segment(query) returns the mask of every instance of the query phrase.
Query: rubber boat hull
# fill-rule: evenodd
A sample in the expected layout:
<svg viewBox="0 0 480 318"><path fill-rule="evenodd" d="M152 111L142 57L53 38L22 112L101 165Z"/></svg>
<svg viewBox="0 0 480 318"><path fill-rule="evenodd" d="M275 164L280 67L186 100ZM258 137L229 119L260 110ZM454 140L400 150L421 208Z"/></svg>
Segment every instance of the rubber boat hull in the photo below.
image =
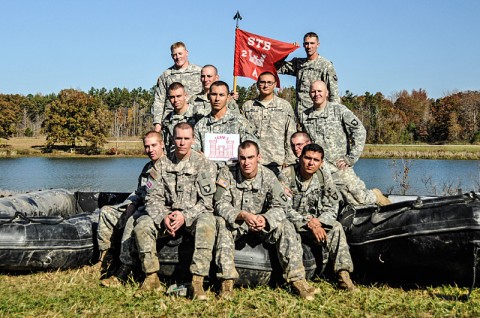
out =
<svg viewBox="0 0 480 318"><path fill-rule="evenodd" d="M342 214L341 221L345 229L355 267L356 277L370 280L402 283L409 282L417 284L432 284L455 283L461 285L472 286L475 282L478 268L480 240L480 196L474 192L462 195L424 199L420 198L413 200L395 203L385 207L367 207L356 210L351 209Z"/></svg>
<svg viewBox="0 0 480 318"><path fill-rule="evenodd" d="M91 264L98 257L98 247L96 241L96 232L99 208L105 205L114 205L122 202L128 197L129 193L91 192L79 192L73 193L63 189L55 189L22 194L0 199L0 271L35 271L63 269ZM248 236L236 243L235 263L241 278L236 283L240 285L256 285L271 284L281 281L281 271L273 245L263 244L252 237ZM187 233L176 239L159 240L158 254L161 265L159 275L167 279L183 282L190 280L189 268L193 251L193 238ZM321 247L304 245L304 265L309 279L316 273L324 269L321 265L317 270L314 253L321 253ZM212 261L212 273L209 277L215 277L215 270Z"/></svg>

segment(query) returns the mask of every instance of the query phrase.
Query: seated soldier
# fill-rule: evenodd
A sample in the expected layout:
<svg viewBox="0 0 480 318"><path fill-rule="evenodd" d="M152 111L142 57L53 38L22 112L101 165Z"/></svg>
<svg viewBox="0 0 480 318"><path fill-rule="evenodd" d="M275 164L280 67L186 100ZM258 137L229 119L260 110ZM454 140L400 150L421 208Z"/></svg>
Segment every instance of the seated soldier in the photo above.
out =
<svg viewBox="0 0 480 318"><path fill-rule="evenodd" d="M153 176L156 174L154 166L155 162L164 155L163 148L164 144L161 134L154 131L150 131L143 137L144 150L150 160L143 168L138 180L138 186L136 191L131 194L123 203L112 206L104 206L100 211L97 232L97 238L100 254L100 264L103 271L106 271L113 259L120 251L120 240L128 218L137 210L144 210L144 199L155 183Z"/></svg>
<svg viewBox="0 0 480 318"><path fill-rule="evenodd" d="M307 284L305 277L305 270L302 260L302 250L300 239L293 226L286 218L286 210L288 206L288 200L284 193L283 188L272 171L259 164L260 157L258 145L252 141L248 140L241 143L238 150L239 154L239 161L235 166L221 168L217 181L217 191L215 195L215 210L217 214L217 226L216 263L219 270L217 275L221 282L220 298L232 299L234 280L239 277L234 261L235 241L248 233L256 235L264 241L276 246L278 256L285 280L293 285L303 299L314 300L315 289Z"/></svg>
<svg viewBox="0 0 480 318"><path fill-rule="evenodd" d="M174 238L182 227L194 236L195 246L190 271L193 275L191 287L192 297L199 300L208 300L203 287L204 277L208 275L216 236L216 226L213 211L213 197L215 189L216 166L202 155L192 150L191 147L194 141L194 132L192 126L187 123L178 123L174 129L175 152L171 161L165 157L161 159L161 179L155 188L146 198L146 215L139 217L134 229L134 234L138 248L142 268L146 277L136 296L146 291L162 289L157 273L160 267L156 247L157 238L170 235Z"/></svg>
<svg viewBox="0 0 480 318"><path fill-rule="evenodd" d="M323 148L315 143L304 146L298 164L285 168L282 172L288 181L292 192L292 205L287 214L289 220L294 224L297 231L305 239L311 240L327 249L328 253L327 257L334 262L333 267L338 277L339 287L351 291L357 290L350 278L349 273L353 271L353 264L342 225L337 221L339 196L331 175L322 167L324 154Z"/></svg>

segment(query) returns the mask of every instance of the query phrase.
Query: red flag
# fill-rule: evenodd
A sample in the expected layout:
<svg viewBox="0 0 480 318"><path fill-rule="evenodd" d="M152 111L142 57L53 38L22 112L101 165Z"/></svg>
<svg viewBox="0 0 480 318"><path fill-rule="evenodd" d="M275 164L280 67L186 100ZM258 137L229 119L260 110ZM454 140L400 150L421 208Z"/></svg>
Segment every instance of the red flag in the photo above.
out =
<svg viewBox="0 0 480 318"><path fill-rule="evenodd" d="M235 47L234 64L234 76L243 76L258 80L258 76L263 72L268 71L272 72L275 76L277 84L277 87L280 87L280 83L274 63L284 58L299 47L289 43L283 42L246 32L237 28L236 31Z"/></svg>

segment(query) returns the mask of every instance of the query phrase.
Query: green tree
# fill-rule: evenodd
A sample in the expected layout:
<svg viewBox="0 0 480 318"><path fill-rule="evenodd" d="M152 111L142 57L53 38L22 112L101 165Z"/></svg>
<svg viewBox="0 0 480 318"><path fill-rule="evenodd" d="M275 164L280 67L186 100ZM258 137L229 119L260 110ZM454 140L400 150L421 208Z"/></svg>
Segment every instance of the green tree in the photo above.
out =
<svg viewBox="0 0 480 318"><path fill-rule="evenodd" d="M45 119L42 125L44 131L47 136L47 146L51 147L56 143L60 142L68 144L75 148L78 141L85 141L90 147L95 148L104 144L111 124L109 113L105 106L99 99L80 91L69 89L61 91L58 95L57 99L47 105L45 112Z"/></svg>
<svg viewBox="0 0 480 318"><path fill-rule="evenodd" d="M28 102L24 96L18 95L6 95L0 94L0 138L5 138L7 139L11 136L16 133L16 125L20 122L21 118L21 106Z"/></svg>

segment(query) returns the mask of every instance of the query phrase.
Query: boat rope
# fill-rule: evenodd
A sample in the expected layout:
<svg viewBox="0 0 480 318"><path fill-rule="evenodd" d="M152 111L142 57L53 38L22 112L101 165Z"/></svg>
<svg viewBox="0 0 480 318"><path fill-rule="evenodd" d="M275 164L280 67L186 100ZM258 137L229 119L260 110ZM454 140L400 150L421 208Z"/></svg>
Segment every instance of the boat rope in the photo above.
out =
<svg viewBox="0 0 480 318"><path fill-rule="evenodd" d="M39 220L39 218L31 217L27 216L25 213L17 211L14 216L13 216L9 219L6 221L0 221L0 225L8 224L9 223L13 223L15 220L20 219L26 221L30 223L35 223L52 225L56 225L64 221L63 217L56 218L58 217L52 218L50 220L44 219L46 220ZM44 218L46 217L41 217Z"/></svg>

